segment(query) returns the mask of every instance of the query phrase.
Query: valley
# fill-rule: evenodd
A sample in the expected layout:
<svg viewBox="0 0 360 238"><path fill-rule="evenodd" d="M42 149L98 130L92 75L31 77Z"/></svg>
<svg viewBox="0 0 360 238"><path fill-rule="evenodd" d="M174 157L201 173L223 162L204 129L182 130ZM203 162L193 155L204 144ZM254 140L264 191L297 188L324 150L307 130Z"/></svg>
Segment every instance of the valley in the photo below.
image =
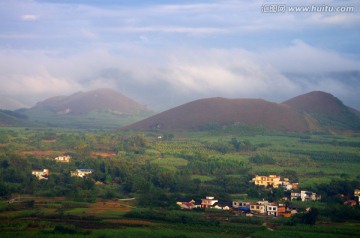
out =
<svg viewBox="0 0 360 238"><path fill-rule="evenodd" d="M268 131L264 129L239 126L230 131L219 128L194 132L176 132L142 131L133 132L119 131L18 128L0 128L1 199L0 203L1 237L12 237L15 233L20 237L61 237L65 235L69 237L131 237L141 235L147 237L286 237L290 234L301 234L307 237L318 237L320 231L323 236L352 237L357 234L360 217L359 205L352 207L343 204L350 199L357 200L353 192L360 187L359 178L360 165L359 134L334 135ZM198 200L211 195L222 202L239 200L254 203L264 200L299 207L317 209L319 213L313 226L304 224L301 219L303 212L289 218L255 214L251 217L229 211L212 208L189 210L182 210L176 202L181 198L189 197ZM251 181L254 176L275 174L298 184L298 190L288 191L272 187L255 186ZM290 193L302 190L314 191L322 197L319 201L305 202L290 200ZM71 176L71 170L88 168L92 173L81 178ZM44 179L37 179L31 171L48 169L48 176ZM66 154L70 159L66 162L56 162L55 157Z"/></svg>
<svg viewBox="0 0 360 238"><path fill-rule="evenodd" d="M358 127L360 120L356 110L349 108L332 95L322 92L311 92L278 104L258 99L234 99L214 98L197 100L151 116L152 112L139 104L112 91L103 89L84 93L79 93L66 97L56 97L40 102L33 108L14 111L2 110L0 116L0 229L2 237L126 237L285 237L297 235L301 237L354 237L359 232L360 216L359 198L360 194L360 136ZM114 104L116 96L120 102ZM129 109L126 102L133 104Z"/></svg>

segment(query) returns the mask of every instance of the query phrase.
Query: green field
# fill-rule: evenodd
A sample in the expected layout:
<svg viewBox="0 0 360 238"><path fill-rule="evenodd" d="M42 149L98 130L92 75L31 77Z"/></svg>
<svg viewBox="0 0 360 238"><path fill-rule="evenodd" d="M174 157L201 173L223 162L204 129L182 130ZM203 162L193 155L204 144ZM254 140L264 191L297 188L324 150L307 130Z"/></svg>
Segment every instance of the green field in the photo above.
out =
<svg viewBox="0 0 360 238"><path fill-rule="evenodd" d="M356 237L359 232L360 216L359 206L350 208L341 204L347 199L353 199L353 190L360 187L360 134L339 135L301 134L257 131L244 133L224 131L172 132L162 139L157 139L161 132L124 132L105 130L90 130L9 128L0 128L0 237L115 237L310 237ZM230 212L207 211L179 211L176 202L178 196L198 198L213 196L223 201L240 198L251 201L280 199L276 190L257 187L249 182L256 174L261 175L277 174L299 184L299 189L317 191L322 197L321 201L309 203L289 202L294 205L319 209L319 216L315 225L306 225L299 219L236 216ZM92 168L95 172L85 179L70 177L70 172L78 168ZM39 180L31 175L31 171L48 168L50 172L49 180ZM71 154L71 163L56 163L53 158L63 154ZM9 204L12 198L15 202Z"/></svg>

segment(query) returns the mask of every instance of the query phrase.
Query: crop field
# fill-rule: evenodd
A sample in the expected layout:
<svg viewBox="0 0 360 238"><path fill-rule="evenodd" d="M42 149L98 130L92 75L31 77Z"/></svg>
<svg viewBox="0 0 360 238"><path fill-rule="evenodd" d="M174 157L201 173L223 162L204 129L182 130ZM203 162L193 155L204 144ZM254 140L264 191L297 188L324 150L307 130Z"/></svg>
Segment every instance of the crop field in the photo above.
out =
<svg viewBox="0 0 360 238"><path fill-rule="evenodd" d="M329 181L333 178L338 178L345 175L354 178L359 175L360 167L360 148L359 144L360 138L358 135L349 136L309 135L272 135L238 136L234 135L218 137L210 134L200 133L196 141L194 134L190 134L188 139L184 133L173 141L156 142L154 149L165 156L160 160L165 161L155 160L152 162L170 168L179 166L180 161L171 156L183 153L196 153L205 155L208 157L215 157L220 160L235 160L243 162L245 165L251 167L251 171L258 174L280 173L285 170L292 170L299 174L299 181L306 184ZM224 143L234 137L248 142L256 147L256 150L252 150L224 153L217 151L209 146L208 143L213 142L217 142ZM248 162L250 157L258 154L264 154L272 156L276 163L274 164L259 164L255 165Z"/></svg>
<svg viewBox="0 0 360 238"><path fill-rule="evenodd" d="M356 209L346 211L354 215L347 217L341 213L340 196L331 197L338 203L316 202L307 204L295 201L294 205L315 207L321 211L316 225L293 224L292 219L261 217L248 218L243 215L236 216L230 212L196 211L179 211L176 202L177 195L200 197L213 195L222 199L242 199L255 202L266 196L273 196L267 190L256 188L249 182L254 175L264 175L275 174L288 177L295 182L299 182L300 189L314 190L325 189L328 185L336 183L355 186L360 177L360 136L355 134L349 135L332 135L280 133L248 133L200 131L201 132L176 132L167 139L158 139L158 133L119 132L105 131L60 130L6 128L1 130L0 141L1 196L0 201L0 237L49 237L241 237L356 237L359 232L359 217ZM72 178L69 173L77 168L91 168L95 172L88 178ZM32 169L50 168L49 180L38 180L30 176ZM70 163L56 163L52 158L65 153L71 154L72 159ZM339 224L335 217L329 218L331 209L336 209L338 216L345 216Z"/></svg>

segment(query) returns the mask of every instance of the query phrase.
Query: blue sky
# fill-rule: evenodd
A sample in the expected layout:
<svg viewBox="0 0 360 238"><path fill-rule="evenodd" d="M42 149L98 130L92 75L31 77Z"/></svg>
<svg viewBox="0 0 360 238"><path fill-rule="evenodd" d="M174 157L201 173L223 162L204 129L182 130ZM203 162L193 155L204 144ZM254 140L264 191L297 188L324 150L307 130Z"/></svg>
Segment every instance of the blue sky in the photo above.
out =
<svg viewBox="0 0 360 238"><path fill-rule="evenodd" d="M270 3L285 5L285 12L265 13L260 9L271 1L195 1L132 1L38 0L0 1L0 90L0 95L19 99L30 106L37 101L56 95L68 95L75 92L107 87L115 89L156 110L163 110L195 99L207 97L248 98L261 98L275 102L280 102L300 94L315 90L330 92L348 105L360 109L360 25L360 2L355 0L345 1L321 0L315 1L299 0L277 0ZM354 7L352 12L291 12L287 9L292 6L339 6Z"/></svg>

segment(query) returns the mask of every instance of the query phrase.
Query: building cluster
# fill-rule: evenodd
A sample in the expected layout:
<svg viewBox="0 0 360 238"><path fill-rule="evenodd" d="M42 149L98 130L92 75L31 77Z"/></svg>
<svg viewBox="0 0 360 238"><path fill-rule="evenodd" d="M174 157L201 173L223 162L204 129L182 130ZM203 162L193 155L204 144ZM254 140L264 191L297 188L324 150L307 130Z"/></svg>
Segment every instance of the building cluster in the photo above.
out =
<svg viewBox="0 0 360 238"><path fill-rule="evenodd" d="M273 188L277 188L282 187L287 191L294 190L298 189L298 183L291 183L288 178L283 178L285 179L281 180L281 177L277 175L261 176L257 175L250 181L256 185L261 186L267 187L272 186Z"/></svg>
<svg viewBox="0 0 360 238"><path fill-rule="evenodd" d="M80 177L82 178L94 172L93 171L92 169L76 169L75 171L71 171L71 176L74 177ZM32 175L34 175L40 180L44 179L48 179L49 175L49 169L45 169L41 170L34 170L32 171ZM57 162L65 163L69 163L71 158L70 156L59 156L53 159Z"/></svg>
<svg viewBox="0 0 360 238"><path fill-rule="evenodd" d="M257 215L280 216L289 217L301 211L304 211L304 208L299 206L287 206L283 203L270 202L266 201L251 202L247 201L242 201L222 202L210 196L197 201L188 198L182 199L178 199L177 203L181 209L191 210L196 208L229 210L235 212L245 213L250 215L259 214ZM296 200L304 202L317 201L321 199L321 196L314 192L304 190L297 192L298 187L298 183L292 183L285 177L282 181L280 177L276 175L262 176L257 176L251 180L255 185L267 187L282 188L287 191L291 191L291 200ZM359 204L360 202L360 189L355 189L354 193L354 197L357 197ZM354 200L349 200L344 203L355 207L358 203ZM288 197L284 197L283 200L288 200Z"/></svg>
<svg viewBox="0 0 360 238"><path fill-rule="evenodd" d="M211 209L217 209L231 211L235 213L243 213L251 215L258 214L256 215L279 216L289 217L294 214L295 214L304 209L302 207L288 206L288 207L284 204L280 203L264 201L259 201L254 203L247 201L242 201L236 200L229 202L221 202L213 197L209 196L207 197L200 200L202 201L196 201L190 198L178 199L177 203L181 209L187 210L191 210L196 208Z"/></svg>

